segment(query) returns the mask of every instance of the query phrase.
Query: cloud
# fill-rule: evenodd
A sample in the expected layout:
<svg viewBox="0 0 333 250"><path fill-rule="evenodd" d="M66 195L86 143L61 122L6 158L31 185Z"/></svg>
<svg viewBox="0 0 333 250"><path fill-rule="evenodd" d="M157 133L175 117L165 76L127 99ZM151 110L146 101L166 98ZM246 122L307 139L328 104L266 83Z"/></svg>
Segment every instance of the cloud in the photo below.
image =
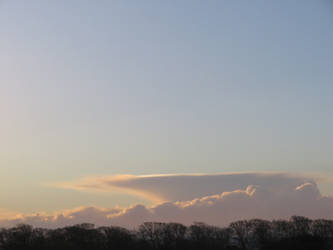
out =
<svg viewBox="0 0 333 250"><path fill-rule="evenodd" d="M106 176L102 177L86 178L71 182L63 183L56 183L57 187L87 191L97 191L101 192L122 191L143 197L156 203L170 201L183 201L195 199L195 198L217 194L223 192L228 192L239 189L245 189L250 185L256 185L275 193L285 193L294 188L305 183L316 183L312 179L300 176L274 173L228 173L224 174L213 174L209 175L205 174L177 175L145 175L141 176L127 175Z"/></svg>
<svg viewBox="0 0 333 250"><path fill-rule="evenodd" d="M288 218L293 215L301 215L313 218L326 218L333 219L333 198L322 196L319 191L316 182L308 178L278 174L224 174L222 175L194 175L142 176L138 177L132 176L117 178L107 178L91 180L94 188L101 189L105 187L109 189L123 187L127 190L137 188L142 192L146 192L150 195L168 200L150 207L136 205L126 208L116 208L110 209L91 207L84 207L57 213L53 215L26 215L14 220L0 220L0 225L7 226L19 223L25 223L45 227L59 227L86 222L93 223L97 225L116 225L132 228L146 221L180 222L188 225L196 221L202 221L213 225L224 226L235 220L255 218L273 219L278 218ZM79 189L83 188L90 190L91 186L81 181L71 185ZM157 188L151 192L149 188ZM180 193L172 194L173 190ZM157 185L159 180L162 186ZM186 189L180 192L180 188ZM200 184L201 189L196 186Z"/></svg>
<svg viewBox="0 0 333 250"><path fill-rule="evenodd" d="M17 217L19 213L14 211L11 211L6 209L0 208L0 220L5 219L13 219Z"/></svg>

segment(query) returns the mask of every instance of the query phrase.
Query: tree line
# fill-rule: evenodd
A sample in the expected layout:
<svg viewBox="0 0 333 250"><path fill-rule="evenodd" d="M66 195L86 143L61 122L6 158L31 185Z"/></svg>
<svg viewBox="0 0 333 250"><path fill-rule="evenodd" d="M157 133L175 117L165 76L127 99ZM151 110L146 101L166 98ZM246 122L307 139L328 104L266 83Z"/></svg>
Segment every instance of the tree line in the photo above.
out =
<svg viewBox="0 0 333 250"><path fill-rule="evenodd" d="M55 229L34 228L30 225L22 224L9 228L0 229L0 250L123 250L228 250L282 250L299 250L320 250L333 249L333 221L322 219L313 220L300 216L294 216L287 220L277 220L269 221L260 219L242 220L233 222L227 227L222 228L201 223L197 223L187 226L177 223L146 222L133 231L120 227L113 226L103 227L96 227L92 224L87 223Z"/></svg>

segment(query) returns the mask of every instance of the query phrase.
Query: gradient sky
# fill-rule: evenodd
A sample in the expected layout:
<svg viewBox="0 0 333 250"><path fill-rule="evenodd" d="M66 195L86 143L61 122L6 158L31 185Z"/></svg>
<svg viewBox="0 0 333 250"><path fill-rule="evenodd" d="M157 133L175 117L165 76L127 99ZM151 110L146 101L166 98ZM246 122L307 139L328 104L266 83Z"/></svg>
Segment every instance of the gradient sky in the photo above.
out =
<svg viewBox="0 0 333 250"><path fill-rule="evenodd" d="M22 212L51 211L86 205L110 207L118 204L124 206L137 202L147 202L138 197L117 193L100 194L57 189L48 184L87 176L134 174L214 173L247 171L314 172L327 175L333 173L333 46L333 4L329 0L261 1L94 1L73 0L45 1L1 0L0 8L0 209ZM325 183L321 188L327 192L332 189L333 185Z"/></svg>

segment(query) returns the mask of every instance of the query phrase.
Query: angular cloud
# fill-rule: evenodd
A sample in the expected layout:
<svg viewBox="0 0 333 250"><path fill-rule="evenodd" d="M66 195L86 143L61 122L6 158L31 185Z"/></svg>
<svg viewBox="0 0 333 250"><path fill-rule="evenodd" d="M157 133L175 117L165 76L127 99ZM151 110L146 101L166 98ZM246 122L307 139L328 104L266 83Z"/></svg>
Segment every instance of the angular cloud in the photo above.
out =
<svg viewBox="0 0 333 250"><path fill-rule="evenodd" d="M133 176L109 177L93 179L87 179L64 185L68 188L83 189L111 190L115 188L123 188L128 191L134 190L148 198L153 197L160 200L169 200L150 207L140 205L124 208L105 209L93 207L84 207L59 213L54 215L23 215L17 219L0 220L0 226L9 226L19 223L26 223L41 227L59 227L86 222L98 225L116 225L132 228L146 221L178 222L188 224L198 221L205 222L213 225L224 226L235 220L255 218L273 219L278 218L288 218L293 215L300 215L312 218L326 218L333 219L333 198L322 196L319 191L315 181L308 178L278 174L225 174L221 175L199 175Z"/></svg>

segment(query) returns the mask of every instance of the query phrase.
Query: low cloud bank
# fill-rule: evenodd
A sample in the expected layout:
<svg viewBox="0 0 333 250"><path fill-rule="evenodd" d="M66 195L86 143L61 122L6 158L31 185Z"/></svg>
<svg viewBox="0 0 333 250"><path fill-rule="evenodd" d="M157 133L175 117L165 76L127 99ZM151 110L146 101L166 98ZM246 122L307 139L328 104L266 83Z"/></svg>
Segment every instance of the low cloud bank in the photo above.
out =
<svg viewBox="0 0 333 250"><path fill-rule="evenodd" d="M151 207L137 205L126 208L105 209L93 207L84 207L50 216L46 215L23 215L19 218L8 220L0 220L0 226L10 226L20 223L25 223L40 227L60 227L87 222L99 225L117 225L132 228L146 221L177 222L189 225L195 221L205 222L212 225L224 226L235 220L255 218L271 219L280 218L288 218L293 215L300 215L312 218L324 218L333 219L333 198L322 196L319 191L315 181L308 178L278 174L225 174L223 175L191 175L143 176L111 177L92 179L76 182L66 186L67 188L84 189L111 189L115 187L124 189L142 194L148 198L152 197L165 201Z"/></svg>

